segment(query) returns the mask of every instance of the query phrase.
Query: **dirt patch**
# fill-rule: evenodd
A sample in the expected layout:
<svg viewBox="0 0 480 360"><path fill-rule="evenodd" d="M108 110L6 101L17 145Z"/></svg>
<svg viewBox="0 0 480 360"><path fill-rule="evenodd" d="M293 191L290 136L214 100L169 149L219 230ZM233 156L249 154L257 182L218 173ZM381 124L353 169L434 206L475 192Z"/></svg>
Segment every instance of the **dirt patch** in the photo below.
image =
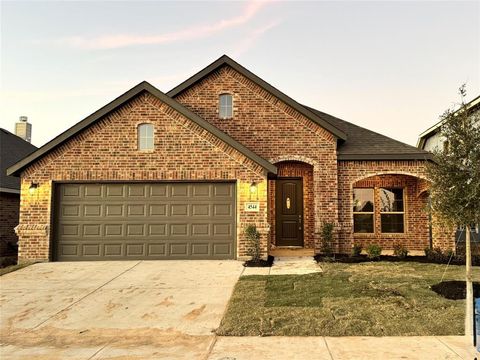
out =
<svg viewBox="0 0 480 360"><path fill-rule="evenodd" d="M439 283L432 286L431 289L438 294L443 297L452 300L459 300L466 299L466 281L444 281ZM480 282L474 282L473 287L474 297L480 297Z"/></svg>
<svg viewBox="0 0 480 360"><path fill-rule="evenodd" d="M268 260L265 260L261 259L257 261L249 260L245 262L244 262L243 266L248 267L270 267L272 266L274 261L274 257L269 255L267 259Z"/></svg>
<svg viewBox="0 0 480 360"><path fill-rule="evenodd" d="M184 316L183 318L187 320L194 320L205 310L206 306L207 305L202 305L202 306L191 311L185 315Z"/></svg>

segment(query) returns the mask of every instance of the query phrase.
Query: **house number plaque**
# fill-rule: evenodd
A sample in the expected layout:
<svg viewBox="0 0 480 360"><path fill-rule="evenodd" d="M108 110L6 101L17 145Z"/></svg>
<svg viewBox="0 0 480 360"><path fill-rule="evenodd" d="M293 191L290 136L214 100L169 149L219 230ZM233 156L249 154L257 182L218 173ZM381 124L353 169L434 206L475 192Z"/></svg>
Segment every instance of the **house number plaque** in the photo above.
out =
<svg viewBox="0 0 480 360"><path fill-rule="evenodd" d="M245 211L250 212L259 212L259 202L249 202L245 203Z"/></svg>

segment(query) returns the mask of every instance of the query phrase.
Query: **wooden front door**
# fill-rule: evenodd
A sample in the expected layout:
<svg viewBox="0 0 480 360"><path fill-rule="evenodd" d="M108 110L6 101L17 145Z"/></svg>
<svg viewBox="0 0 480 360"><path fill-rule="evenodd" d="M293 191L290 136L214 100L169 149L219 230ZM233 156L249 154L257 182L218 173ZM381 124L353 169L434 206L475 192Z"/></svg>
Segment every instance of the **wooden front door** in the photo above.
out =
<svg viewBox="0 0 480 360"><path fill-rule="evenodd" d="M303 246L303 190L302 179L294 178L281 178L276 180L276 204L275 208L276 218L276 246Z"/></svg>

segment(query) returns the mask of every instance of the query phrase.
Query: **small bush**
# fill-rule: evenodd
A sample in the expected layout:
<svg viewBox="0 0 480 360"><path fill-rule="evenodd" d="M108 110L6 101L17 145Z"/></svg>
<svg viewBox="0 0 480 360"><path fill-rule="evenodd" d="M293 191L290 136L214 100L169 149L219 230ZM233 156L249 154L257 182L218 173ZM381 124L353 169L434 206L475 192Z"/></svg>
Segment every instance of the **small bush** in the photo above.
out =
<svg viewBox="0 0 480 360"><path fill-rule="evenodd" d="M332 223L328 223L328 222L323 224L322 228L321 237L322 242L321 245L321 249L322 253L328 257L331 257L333 253L332 245L333 235L334 224Z"/></svg>
<svg viewBox="0 0 480 360"><path fill-rule="evenodd" d="M368 259L374 260L380 258L381 253L382 249L378 244L369 244L366 249Z"/></svg>
<svg viewBox="0 0 480 360"><path fill-rule="evenodd" d="M441 263L445 261L446 257L441 248L437 247L432 249L428 248L425 248L425 254L428 259L434 262L439 262Z"/></svg>
<svg viewBox="0 0 480 360"><path fill-rule="evenodd" d="M251 256L253 262L259 262L260 260L261 253L260 238L260 234L257 230L255 225L248 225L245 230L245 234L247 238L248 245L247 252L248 255Z"/></svg>
<svg viewBox="0 0 480 360"><path fill-rule="evenodd" d="M357 243L354 243L351 252L352 256L359 256L361 253L362 249L362 245Z"/></svg>
<svg viewBox="0 0 480 360"><path fill-rule="evenodd" d="M394 255L400 259L405 259L408 255L408 250L404 245L400 244L396 243L398 244L394 244L393 251L394 251Z"/></svg>

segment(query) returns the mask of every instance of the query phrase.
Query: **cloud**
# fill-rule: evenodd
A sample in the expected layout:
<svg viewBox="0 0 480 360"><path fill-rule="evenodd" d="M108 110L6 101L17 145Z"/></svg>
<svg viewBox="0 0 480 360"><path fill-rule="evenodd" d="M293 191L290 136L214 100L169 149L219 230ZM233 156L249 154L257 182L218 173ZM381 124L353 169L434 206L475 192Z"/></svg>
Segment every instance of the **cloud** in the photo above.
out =
<svg viewBox="0 0 480 360"><path fill-rule="evenodd" d="M225 30L242 25L250 21L270 0L255 1L248 1L241 14L232 18L224 19L212 24L204 25L197 25L181 30L173 32L155 35L131 35L127 34L113 35L107 35L89 38L82 36L76 36L63 38L56 41L57 44L66 45L74 48L87 49L112 49L140 45L156 45L197 39L207 37Z"/></svg>
<svg viewBox="0 0 480 360"><path fill-rule="evenodd" d="M252 31L243 39L241 41L238 45L233 51L233 56L237 57L246 52L253 46L262 35L271 29L280 24L280 20L272 21L265 25Z"/></svg>

